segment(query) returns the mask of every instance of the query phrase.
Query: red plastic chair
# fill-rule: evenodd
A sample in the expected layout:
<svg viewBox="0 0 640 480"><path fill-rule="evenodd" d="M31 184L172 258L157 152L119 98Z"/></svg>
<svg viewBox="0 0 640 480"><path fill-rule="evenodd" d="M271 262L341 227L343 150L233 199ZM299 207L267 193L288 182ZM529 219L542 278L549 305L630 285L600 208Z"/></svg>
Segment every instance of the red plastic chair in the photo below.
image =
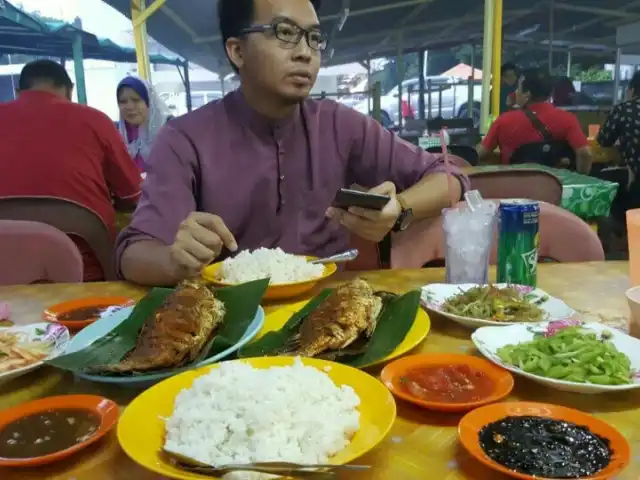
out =
<svg viewBox="0 0 640 480"><path fill-rule="evenodd" d="M63 232L46 224L37 222L10 220L0 220L0 285L16 285L29 284L37 282L76 283L83 282L83 261L79 250L70 238Z"/></svg>
<svg viewBox="0 0 640 480"><path fill-rule="evenodd" d="M93 251L101 265L106 281L118 279L113 258L114 250L114 241L102 219L95 212L76 202L56 197L38 196L16 196L14 197L0 197L0 219L15 220L20 220L45 223L70 235L83 239Z"/></svg>
<svg viewBox="0 0 640 480"><path fill-rule="evenodd" d="M583 221L572 213L557 206L544 202L540 202L540 243L539 258L545 258L565 263L570 262L604 261L605 257L602 245L596 233ZM392 239L391 262L391 268L419 268L431 261L444 259L445 255L443 223L442 216L434 219L417 222L406 231L394 235ZM495 232L493 246L490 260L491 264L496 264L497 238L497 232ZM462 206L464 201L457 205Z"/></svg>

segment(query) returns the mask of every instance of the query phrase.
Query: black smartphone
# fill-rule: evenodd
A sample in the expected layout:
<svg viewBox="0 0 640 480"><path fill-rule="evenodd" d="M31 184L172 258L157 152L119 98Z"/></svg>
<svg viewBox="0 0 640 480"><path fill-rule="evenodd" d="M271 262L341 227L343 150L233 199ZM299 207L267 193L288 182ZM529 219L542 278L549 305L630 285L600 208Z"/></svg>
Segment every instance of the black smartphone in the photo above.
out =
<svg viewBox="0 0 640 480"><path fill-rule="evenodd" d="M339 190L335 198L332 206L338 208L346 210L351 207L358 207L371 210L382 210L392 198L386 195L382 195L343 188Z"/></svg>

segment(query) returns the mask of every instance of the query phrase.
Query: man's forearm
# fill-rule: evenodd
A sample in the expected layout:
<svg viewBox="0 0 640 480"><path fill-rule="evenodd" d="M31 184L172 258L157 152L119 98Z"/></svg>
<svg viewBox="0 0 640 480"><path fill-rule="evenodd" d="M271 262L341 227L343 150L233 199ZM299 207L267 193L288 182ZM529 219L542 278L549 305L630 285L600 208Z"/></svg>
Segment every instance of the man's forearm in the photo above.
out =
<svg viewBox="0 0 640 480"><path fill-rule="evenodd" d="M462 194L462 186L460 180L456 177L451 177L450 182L447 173L435 173L425 177L419 182L399 195L408 208L411 208L415 218L419 219L428 218L432 218L440 215L443 208L450 206L451 198L460 199ZM451 187L453 192L448 191Z"/></svg>
<svg viewBox="0 0 640 480"><path fill-rule="evenodd" d="M122 273L126 280L138 284L148 286L173 286L181 280L180 276L171 259L169 246L150 240L146 240L131 244L124 250L120 263Z"/></svg>

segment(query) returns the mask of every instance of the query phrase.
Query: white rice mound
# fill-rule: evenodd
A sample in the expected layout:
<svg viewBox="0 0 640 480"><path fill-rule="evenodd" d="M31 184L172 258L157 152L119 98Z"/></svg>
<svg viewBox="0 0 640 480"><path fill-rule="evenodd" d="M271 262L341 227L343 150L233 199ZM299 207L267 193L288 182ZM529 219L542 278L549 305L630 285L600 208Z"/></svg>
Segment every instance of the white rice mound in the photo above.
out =
<svg viewBox="0 0 640 480"><path fill-rule="evenodd" d="M228 362L195 380L191 388L182 390L176 397L173 414L166 421L165 449L211 465L240 464L263 461L285 461L303 464L327 463L329 458L345 448L360 427L359 398L353 389L346 385L338 387L325 372L302 364L299 357L292 366L257 369L243 362ZM224 479L255 479L272 477L258 474L230 473Z"/></svg>
<svg viewBox="0 0 640 480"><path fill-rule="evenodd" d="M317 265L309 263L305 257L288 254L278 248L274 249L260 248L253 251L242 251L237 256L224 260L220 272L220 279L227 283L239 284L269 277L271 284L280 284L311 280L322 276L324 272L324 265Z"/></svg>

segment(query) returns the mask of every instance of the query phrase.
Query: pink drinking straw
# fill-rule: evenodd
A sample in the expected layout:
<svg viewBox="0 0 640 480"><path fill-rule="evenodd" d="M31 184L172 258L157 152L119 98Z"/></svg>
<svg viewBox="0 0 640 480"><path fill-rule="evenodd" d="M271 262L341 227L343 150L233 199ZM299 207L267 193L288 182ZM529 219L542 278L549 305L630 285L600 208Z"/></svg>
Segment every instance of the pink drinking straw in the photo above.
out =
<svg viewBox="0 0 640 480"><path fill-rule="evenodd" d="M448 156L448 151L445 139L445 128L441 129L439 134L440 138L441 149L445 166L445 172L447 176L448 188L449 195L451 207L454 207L458 199L455 190L454 179L451 167Z"/></svg>

